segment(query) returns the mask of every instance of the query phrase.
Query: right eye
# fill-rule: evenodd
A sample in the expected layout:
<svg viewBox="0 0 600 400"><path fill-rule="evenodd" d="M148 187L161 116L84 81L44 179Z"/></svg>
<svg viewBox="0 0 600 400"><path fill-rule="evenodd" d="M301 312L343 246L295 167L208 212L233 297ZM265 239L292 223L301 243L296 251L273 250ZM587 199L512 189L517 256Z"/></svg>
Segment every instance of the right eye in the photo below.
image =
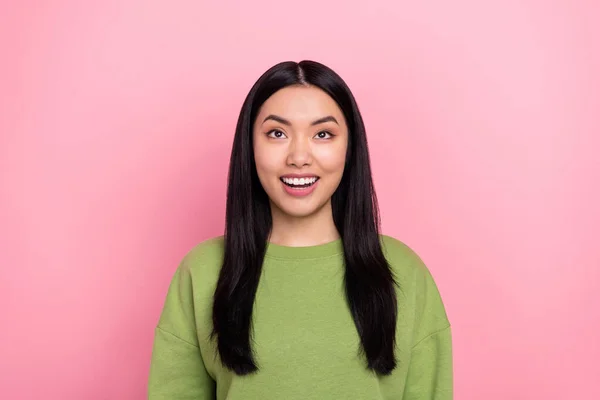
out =
<svg viewBox="0 0 600 400"><path fill-rule="evenodd" d="M275 129L268 132L267 135L269 137L277 139L284 137L285 137L285 135L281 130Z"/></svg>

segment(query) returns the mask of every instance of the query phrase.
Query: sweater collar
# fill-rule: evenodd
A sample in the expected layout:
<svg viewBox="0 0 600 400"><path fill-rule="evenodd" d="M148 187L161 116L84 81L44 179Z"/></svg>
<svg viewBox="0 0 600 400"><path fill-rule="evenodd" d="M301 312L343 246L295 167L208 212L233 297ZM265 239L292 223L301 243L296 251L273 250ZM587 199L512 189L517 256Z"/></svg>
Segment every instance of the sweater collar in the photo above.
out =
<svg viewBox="0 0 600 400"><path fill-rule="evenodd" d="M343 253L343 244L342 237L338 239L327 243L317 245L297 247L285 246L267 242L266 253L266 257L290 259L313 259L329 257Z"/></svg>

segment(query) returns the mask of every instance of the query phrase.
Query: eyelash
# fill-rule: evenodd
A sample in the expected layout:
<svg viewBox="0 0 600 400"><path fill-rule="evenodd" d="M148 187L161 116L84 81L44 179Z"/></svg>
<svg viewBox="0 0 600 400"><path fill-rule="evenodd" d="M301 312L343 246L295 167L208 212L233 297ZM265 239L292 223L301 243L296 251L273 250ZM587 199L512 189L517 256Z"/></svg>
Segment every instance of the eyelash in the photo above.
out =
<svg viewBox="0 0 600 400"><path fill-rule="evenodd" d="M335 136L331 133L327 131L321 131L316 134L318 135L322 133L326 133L327 134L331 136L327 138L319 138L322 140L329 140ZM271 134L275 132L279 132L283 133L282 131L277 129L274 129L268 132L267 131L267 136L274 139L279 139L279 138L271 136Z"/></svg>

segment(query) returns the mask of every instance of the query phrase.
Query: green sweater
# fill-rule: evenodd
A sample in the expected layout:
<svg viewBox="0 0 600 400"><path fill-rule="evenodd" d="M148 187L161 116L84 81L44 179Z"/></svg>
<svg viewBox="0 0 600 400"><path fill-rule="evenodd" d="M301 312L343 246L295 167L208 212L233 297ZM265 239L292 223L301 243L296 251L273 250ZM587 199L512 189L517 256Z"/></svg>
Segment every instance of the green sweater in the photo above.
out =
<svg viewBox="0 0 600 400"><path fill-rule="evenodd" d="M155 334L149 378L149 399L288 400L368 399L421 400L452 400L453 386L451 336L450 325L438 290L430 273L417 255L403 243L389 236L380 235L383 249L399 284L396 353L398 365L391 375L379 376L367 369L364 356L359 356L359 337L344 296L343 273L343 249L341 239L326 244L308 247L290 247L268 244L253 311L253 331L252 344L259 372L241 377L223 367L217 355L214 341L209 340L212 324L212 298L222 260L224 247L223 235L202 242L186 255L174 275Z"/></svg>

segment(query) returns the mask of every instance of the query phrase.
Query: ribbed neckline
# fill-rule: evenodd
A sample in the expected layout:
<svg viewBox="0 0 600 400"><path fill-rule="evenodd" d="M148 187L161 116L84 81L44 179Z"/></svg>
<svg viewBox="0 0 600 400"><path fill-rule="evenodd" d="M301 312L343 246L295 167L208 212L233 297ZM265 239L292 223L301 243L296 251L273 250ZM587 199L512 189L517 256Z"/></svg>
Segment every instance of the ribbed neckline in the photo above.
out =
<svg viewBox="0 0 600 400"><path fill-rule="evenodd" d="M341 238L327 243L311 246L294 247L279 245L267 241L266 256L267 257L289 259L312 259L323 258L343 253L343 243Z"/></svg>

